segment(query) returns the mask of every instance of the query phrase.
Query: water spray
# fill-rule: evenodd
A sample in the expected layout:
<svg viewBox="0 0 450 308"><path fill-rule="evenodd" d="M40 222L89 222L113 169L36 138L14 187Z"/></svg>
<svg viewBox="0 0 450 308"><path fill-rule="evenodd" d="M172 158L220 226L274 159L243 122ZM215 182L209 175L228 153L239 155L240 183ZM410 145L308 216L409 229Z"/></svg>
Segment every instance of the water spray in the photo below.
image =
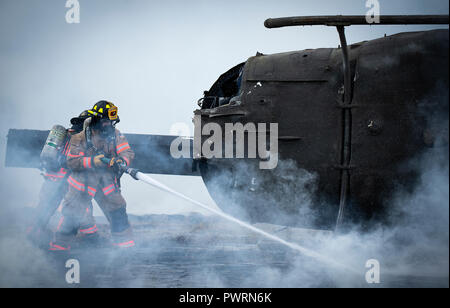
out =
<svg viewBox="0 0 450 308"><path fill-rule="evenodd" d="M272 240L273 240L301 253L306 256L316 259L323 263L349 271L355 274L360 274L357 270L347 265L338 262L328 257L297 244L286 241L276 236L266 232L249 224L208 206L174 190L139 171L139 170L122 166L121 170L128 174L136 180L139 180L154 187L171 194L213 213L227 220L237 224L245 228Z"/></svg>

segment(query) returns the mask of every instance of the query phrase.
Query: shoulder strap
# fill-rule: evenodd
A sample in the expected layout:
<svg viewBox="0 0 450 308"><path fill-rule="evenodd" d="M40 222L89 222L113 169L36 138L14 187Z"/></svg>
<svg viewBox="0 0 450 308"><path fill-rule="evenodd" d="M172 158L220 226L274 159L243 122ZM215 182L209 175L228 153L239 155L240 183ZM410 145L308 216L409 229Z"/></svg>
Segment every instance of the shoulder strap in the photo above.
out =
<svg viewBox="0 0 450 308"><path fill-rule="evenodd" d="M91 148L95 150L93 151L96 152L99 150L93 145L92 138L92 132L90 126L87 126L85 129L86 148L87 153Z"/></svg>
<svg viewBox="0 0 450 308"><path fill-rule="evenodd" d="M120 193L121 187L121 180L120 182L121 177L123 174L123 172L121 172L116 175L116 187ZM114 145L114 151L115 157L118 157L117 150L117 132L118 134L117 128L114 133L114 141L113 147Z"/></svg>

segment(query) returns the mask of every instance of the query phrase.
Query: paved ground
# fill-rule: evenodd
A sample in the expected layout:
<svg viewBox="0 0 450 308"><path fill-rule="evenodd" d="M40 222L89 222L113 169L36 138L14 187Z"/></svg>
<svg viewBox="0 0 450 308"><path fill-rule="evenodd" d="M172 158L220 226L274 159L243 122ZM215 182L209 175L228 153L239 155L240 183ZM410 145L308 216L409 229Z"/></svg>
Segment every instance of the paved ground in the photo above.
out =
<svg viewBox="0 0 450 308"><path fill-rule="evenodd" d="M5 287L185 287L191 288L218 287L289 287L367 287L363 273L359 278L345 271L327 266L281 245L267 240L215 217L207 217L199 215L184 216L152 215L148 216L132 216L131 220L138 245L130 251L112 249L108 244L109 236L108 226L104 220L99 217L98 224L104 241L99 245L90 246L82 241L76 243L72 252L52 254L33 246L17 234L21 229L17 225L2 229L0 235L0 286ZM383 275L382 287L428 287L439 286L448 287L448 276L444 278ZM285 239L308 246L314 239L333 236L309 230L288 229L271 225L259 225L260 227ZM67 269L65 264L68 259L77 259L80 265L80 285L68 285L65 279Z"/></svg>

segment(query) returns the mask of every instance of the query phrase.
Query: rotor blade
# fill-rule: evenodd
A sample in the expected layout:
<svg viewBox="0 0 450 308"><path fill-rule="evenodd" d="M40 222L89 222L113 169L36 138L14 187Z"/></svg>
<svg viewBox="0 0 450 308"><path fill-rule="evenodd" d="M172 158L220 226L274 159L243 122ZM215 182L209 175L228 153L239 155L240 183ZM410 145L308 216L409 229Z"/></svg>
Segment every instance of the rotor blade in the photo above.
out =
<svg viewBox="0 0 450 308"><path fill-rule="evenodd" d="M273 18L267 19L264 23L265 27L270 28L276 28L294 26L310 26L315 25L338 26L363 25L407 25L412 24L421 25L428 24L426 25L435 24L449 24L449 15L380 15L380 23L367 23L366 16L358 15L338 15L336 16L299 16L291 17Z"/></svg>
<svg viewBox="0 0 450 308"><path fill-rule="evenodd" d="M153 135L141 134L124 134L135 154L135 159L132 163L133 167L137 168L147 173L160 174L197 176L200 172L192 170L193 158L182 158L176 159L171 156L170 149L171 144L178 136ZM49 131L37 130L32 130L10 129L8 134L5 164L6 167L26 168L40 168L40 154L48 135ZM192 140L188 140L192 154Z"/></svg>

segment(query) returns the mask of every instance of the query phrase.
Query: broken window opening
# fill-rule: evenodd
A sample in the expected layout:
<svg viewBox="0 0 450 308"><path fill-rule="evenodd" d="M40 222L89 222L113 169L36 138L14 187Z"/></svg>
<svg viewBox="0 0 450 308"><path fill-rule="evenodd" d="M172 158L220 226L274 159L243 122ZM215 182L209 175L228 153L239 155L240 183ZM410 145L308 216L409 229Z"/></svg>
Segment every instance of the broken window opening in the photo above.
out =
<svg viewBox="0 0 450 308"><path fill-rule="evenodd" d="M211 109L226 105L235 105L240 104L240 100L242 79L243 70L245 62L234 67L225 73L221 75L217 81L213 85L209 91L204 91L204 97L199 100L198 103L202 110L207 109Z"/></svg>

